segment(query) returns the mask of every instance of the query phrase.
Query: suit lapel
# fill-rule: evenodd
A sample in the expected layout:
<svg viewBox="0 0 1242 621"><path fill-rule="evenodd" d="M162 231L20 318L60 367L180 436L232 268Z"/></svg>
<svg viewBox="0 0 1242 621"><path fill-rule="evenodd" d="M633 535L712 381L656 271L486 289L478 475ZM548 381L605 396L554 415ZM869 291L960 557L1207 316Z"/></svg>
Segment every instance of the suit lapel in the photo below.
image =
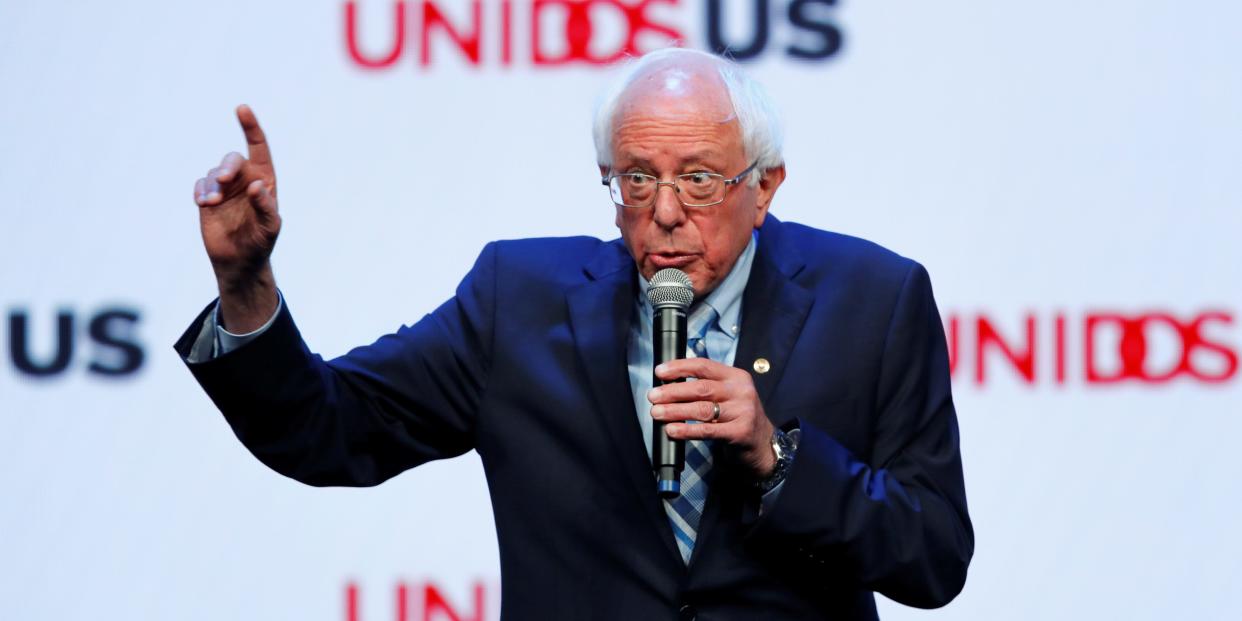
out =
<svg viewBox="0 0 1242 621"><path fill-rule="evenodd" d="M756 256L743 298L742 329L734 366L748 371L751 375L761 402L766 405L771 402L774 390L787 369L787 363L801 333L814 299L812 294L792 280L806 265L797 249L787 244L782 246L779 239L781 223L769 215L768 220L761 230ZM765 366L760 359L768 361Z"/></svg>
<svg viewBox="0 0 1242 621"><path fill-rule="evenodd" d="M743 297L742 330L733 365L750 373L762 404L769 404L801 332L815 297L792 280L806 265L796 249L779 243L780 222L769 215L760 232L758 247ZM725 491L713 490L708 497L691 560L693 564L719 516ZM716 446L712 477L725 485L737 485L749 475L724 459L722 447ZM761 358L767 361L766 372L758 372L755 362ZM773 419L773 424L779 425L786 421Z"/></svg>
<svg viewBox="0 0 1242 621"><path fill-rule="evenodd" d="M633 261L618 240L604 246L586 269L589 281L569 289L567 297L571 328L579 357L589 379L603 427L613 444L621 467L625 470L644 512L678 565L682 564L662 503L656 491L655 480L646 448L649 440L643 436L635 411L627 364L627 335L634 318L637 284Z"/></svg>

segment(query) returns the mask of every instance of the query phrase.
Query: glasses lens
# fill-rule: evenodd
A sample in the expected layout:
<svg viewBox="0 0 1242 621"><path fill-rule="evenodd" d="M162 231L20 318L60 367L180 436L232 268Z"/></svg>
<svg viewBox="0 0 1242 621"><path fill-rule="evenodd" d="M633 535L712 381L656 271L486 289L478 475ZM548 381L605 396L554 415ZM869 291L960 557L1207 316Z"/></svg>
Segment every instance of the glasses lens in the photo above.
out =
<svg viewBox="0 0 1242 621"><path fill-rule="evenodd" d="M655 178L644 174L630 173L613 177L610 183L610 192L615 203L628 206L644 206L651 200L657 187Z"/></svg>
<svg viewBox="0 0 1242 621"><path fill-rule="evenodd" d="M676 181L681 199L686 205L695 206L717 203L723 200L725 187L722 176L706 173L690 173L676 177Z"/></svg>

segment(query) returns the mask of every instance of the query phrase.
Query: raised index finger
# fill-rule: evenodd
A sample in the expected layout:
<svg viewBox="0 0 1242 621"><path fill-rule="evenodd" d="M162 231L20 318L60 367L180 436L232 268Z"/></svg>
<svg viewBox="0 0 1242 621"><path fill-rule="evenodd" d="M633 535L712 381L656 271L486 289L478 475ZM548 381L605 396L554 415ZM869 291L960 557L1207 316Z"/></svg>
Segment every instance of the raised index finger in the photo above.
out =
<svg viewBox="0 0 1242 621"><path fill-rule="evenodd" d="M248 105L242 104L236 110L237 116L244 133L248 146L248 159L255 165L267 167L271 167L271 157L265 135L259 124L256 116Z"/></svg>

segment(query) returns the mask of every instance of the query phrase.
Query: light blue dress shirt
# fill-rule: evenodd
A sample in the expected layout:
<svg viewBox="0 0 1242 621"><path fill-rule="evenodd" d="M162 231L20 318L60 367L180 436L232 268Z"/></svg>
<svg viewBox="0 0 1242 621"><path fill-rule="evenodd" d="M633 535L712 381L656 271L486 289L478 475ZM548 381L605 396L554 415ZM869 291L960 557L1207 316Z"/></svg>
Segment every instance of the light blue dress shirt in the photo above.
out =
<svg viewBox="0 0 1242 621"><path fill-rule="evenodd" d="M245 334L235 334L226 330L218 321L219 305L218 300L204 324L202 330L192 346L187 360L192 363L201 363L235 350L252 341L269 329L279 314L283 306L283 295L278 291L278 304L272 316L260 328Z"/></svg>

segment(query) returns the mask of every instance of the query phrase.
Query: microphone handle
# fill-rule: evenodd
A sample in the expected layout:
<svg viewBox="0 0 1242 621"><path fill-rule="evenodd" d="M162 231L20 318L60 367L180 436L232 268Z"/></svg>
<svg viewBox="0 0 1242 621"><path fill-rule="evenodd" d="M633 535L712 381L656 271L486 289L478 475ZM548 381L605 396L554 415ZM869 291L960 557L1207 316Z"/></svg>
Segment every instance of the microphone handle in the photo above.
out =
<svg viewBox="0 0 1242 621"><path fill-rule="evenodd" d="M682 379L666 382L654 376L654 366L673 360L685 358L687 349L687 317L685 309L670 305L654 309L653 324L653 387L686 381ZM654 421L651 442L653 467L656 473L659 496L666 498L674 498L680 495L680 477L685 465L685 442L670 439L665 432L665 423Z"/></svg>

